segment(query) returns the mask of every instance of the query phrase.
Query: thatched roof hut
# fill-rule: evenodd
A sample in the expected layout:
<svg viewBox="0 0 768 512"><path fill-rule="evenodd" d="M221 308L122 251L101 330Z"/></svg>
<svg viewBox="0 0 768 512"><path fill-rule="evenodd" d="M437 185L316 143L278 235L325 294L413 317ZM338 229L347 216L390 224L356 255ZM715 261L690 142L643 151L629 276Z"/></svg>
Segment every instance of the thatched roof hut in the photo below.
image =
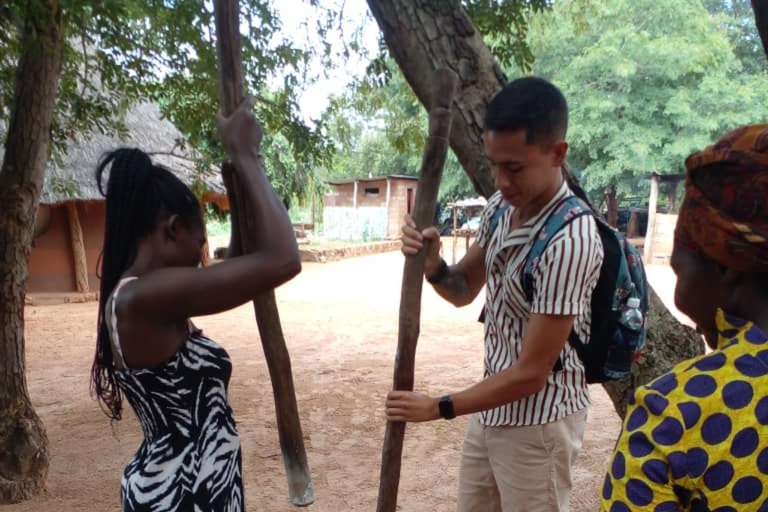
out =
<svg viewBox="0 0 768 512"><path fill-rule="evenodd" d="M126 114L124 120L127 133L124 138L97 133L82 135L68 143L66 153L59 160L49 159L36 220L34 246L30 257L28 287L28 292L88 292L98 290L97 265L103 241L105 214L104 198L99 193L95 179L95 170L99 160L104 153L119 147L137 147L152 154L155 162L168 168L195 191L202 191L202 203L214 202L224 209L228 209L226 193L219 173L214 171L202 172L195 168L192 153L181 148L182 134L171 122L163 118L157 105L145 101L134 106ZM4 126L0 125L0 137L4 140ZM5 149L0 148L0 162Z"/></svg>
<svg viewBox="0 0 768 512"><path fill-rule="evenodd" d="M201 185L205 191L203 196L215 201L226 200L226 193L219 173L213 170L202 172L195 168L193 152L182 148L183 135L171 122L163 117L157 105L148 101L136 105L126 113L124 121L127 132L126 138L105 135L99 132L77 136L73 141L68 144L66 153L57 163L54 158L49 160L40 202L44 204L58 204L74 199L86 201L103 199L97 188L94 173L97 163L103 154L118 147L137 147L152 154L153 161L170 169L190 187Z"/></svg>

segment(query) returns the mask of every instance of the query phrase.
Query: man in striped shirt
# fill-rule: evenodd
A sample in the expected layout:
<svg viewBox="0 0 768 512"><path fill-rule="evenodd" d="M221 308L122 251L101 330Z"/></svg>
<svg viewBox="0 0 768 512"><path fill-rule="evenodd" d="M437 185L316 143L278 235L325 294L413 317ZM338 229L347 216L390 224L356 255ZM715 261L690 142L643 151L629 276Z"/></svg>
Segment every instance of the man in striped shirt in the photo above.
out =
<svg viewBox="0 0 768 512"><path fill-rule="evenodd" d="M567 153L567 103L561 92L547 81L531 76L510 82L489 104L485 121L484 148L491 165L497 190L484 209L477 240L458 264L449 267L439 255L439 236L435 227L419 232L410 218L404 227L403 252L408 256L423 250L425 240L432 240L426 257L425 276L443 298L459 307L471 304L485 284L485 379L471 388L436 399L419 393L394 391L387 396L387 420L416 422L472 414L462 452L458 506L459 512L533 512L568 511L572 465L582 445L589 400L583 365L566 340L573 329L585 340L589 339L591 298L598 276L604 253L593 217L585 215L568 224L552 239L533 269L533 301L528 303L520 282L532 240L564 197L572 195L561 170Z"/></svg>

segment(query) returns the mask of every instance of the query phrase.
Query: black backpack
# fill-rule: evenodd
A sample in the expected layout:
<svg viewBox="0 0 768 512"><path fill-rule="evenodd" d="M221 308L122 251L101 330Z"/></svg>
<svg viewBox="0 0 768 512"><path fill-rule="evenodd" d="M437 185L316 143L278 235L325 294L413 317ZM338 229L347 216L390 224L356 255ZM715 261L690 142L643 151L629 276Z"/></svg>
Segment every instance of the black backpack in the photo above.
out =
<svg viewBox="0 0 768 512"><path fill-rule="evenodd" d="M626 241L624 235L612 227L594 213L588 204L577 196L567 196L557 205L534 237L534 241L526 258L521 285L529 303L533 302L535 291L533 285L533 261L543 253L551 239L567 224L584 215L592 215L595 219L604 250L604 258L591 302L591 319L590 338L582 341L573 330L567 340L575 349L585 368L587 383L596 383L624 379L631 374L632 367L641 354L646 334L645 323L639 331L628 329L619 322L629 299L634 297L640 300L640 311L646 319L649 305L646 275L640 255L634 246ZM490 226L490 233L496 230L500 218L509 205L505 204L494 213ZM553 372L562 370L562 361L558 360ZM542 232L548 235L541 238Z"/></svg>

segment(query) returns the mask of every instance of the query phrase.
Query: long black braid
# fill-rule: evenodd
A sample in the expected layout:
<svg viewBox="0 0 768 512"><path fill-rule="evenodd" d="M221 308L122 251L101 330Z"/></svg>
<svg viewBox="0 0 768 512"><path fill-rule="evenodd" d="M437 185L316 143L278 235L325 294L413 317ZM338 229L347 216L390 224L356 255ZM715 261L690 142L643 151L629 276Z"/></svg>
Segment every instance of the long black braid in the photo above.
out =
<svg viewBox="0 0 768 512"><path fill-rule="evenodd" d="M100 276L101 280L99 303L97 348L92 369L91 392L99 401L106 414L113 420L120 420L122 411L122 394L117 384L111 343L105 315L106 304L121 277L133 263L136 257L140 241L152 233L159 222L174 214L190 224L194 222L202 223L201 212L198 200L187 186L167 169L153 164L149 156L141 150L124 148L105 154L100 161L96 171L96 179L100 193L106 198L106 217ZM104 189L104 174L109 167L109 177Z"/></svg>

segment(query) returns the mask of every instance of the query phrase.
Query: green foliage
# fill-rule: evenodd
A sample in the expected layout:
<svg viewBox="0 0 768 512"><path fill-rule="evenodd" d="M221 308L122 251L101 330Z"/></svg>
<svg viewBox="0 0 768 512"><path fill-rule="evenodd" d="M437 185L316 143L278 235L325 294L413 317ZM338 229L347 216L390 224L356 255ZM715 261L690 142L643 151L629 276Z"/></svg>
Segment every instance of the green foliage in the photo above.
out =
<svg viewBox="0 0 768 512"><path fill-rule="evenodd" d="M428 116L392 59L386 59L381 67L377 68L378 76L388 76L387 81L372 80L370 75L354 84L345 95L334 98L326 115L327 123L337 147L336 156L331 167L326 171L327 177L342 178L394 175L418 176L428 125ZM440 197L441 201L474 195L474 189L454 155L450 151L441 184Z"/></svg>
<svg viewBox="0 0 768 512"><path fill-rule="evenodd" d="M63 4L65 24L65 45L60 89L53 131L53 157L65 150L67 142L78 134L96 131L108 134L124 134L122 116L132 103L143 97L159 102L162 112L186 135L186 143L197 151L199 168L207 168L225 159L214 122L219 103L214 19L211 1L201 0L65 0ZM256 98L256 113L267 134L264 145L270 166L268 170L279 193L286 199L307 197L314 182L303 178L313 167L328 163L334 151L324 134L326 128L320 123L309 127L298 114L296 92L309 82L306 66L315 55L328 60L331 52L327 44L305 50L297 48L296 41L279 37L280 24L271 0L242 0L240 4L244 73L248 93ZM7 119L20 47L22 0L9 0L0 7L0 119ZM317 0L306 0L319 11L316 30L321 36L331 29L335 13L317 8ZM280 76L280 84L268 86L268 78Z"/></svg>
<svg viewBox="0 0 768 512"><path fill-rule="evenodd" d="M768 99L763 76L744 73L726 32L707 12L698 0L603 0L590 2L587 13L568 2L557 3L551 13L537 15L532 21L529 43L536 57L533 73L549 78L562 88L569 101L571 113L569 135L572 162L583 171L588 189L599 190L618 185L620 192L630 192L645 184L642 176L652 172L671 173L682 172L685 156L710 143L719 135L739 125L764 120Z"/></svg>
<svg viewBox="0 0 768 512"><path fill-rule="evenodd" d="M427 115L397 67L389 57L385 43L380 41L378 55L370 61L366 74L345 95L335 98L327 114L327 121L339 153L329 174L347 177L362 176L368 173L383 174L388 170L394 169L403 174L417 175L427 127ZM552 0L464 0L463 5L475 24L483 34L495 57L505 67L515 66L528 71L533 61L533 56L527 39L529 19L534 14L548 9L552 4ZM443 202L476 195L475 189L453 153L449 152L442 180L439 200ZM587 4L586 0L570 0L577 12Z"/></svg>
<svg viewBox="0 0 768 512"><path fill-rule="evenodd" d="M226 236L231 235L231 224L228 218L223 219L213 218L206 218L206 232L209 237Z"/></svg>
<svg viewBox="0 0 768 512"><path fill-rule="evenodd" d="M80 193L80 189L79 185L76 181L64 178L53 176L51 182L51 192L58 196L61 196L69 198L77 197Z"/></svg>
<svg viewBox="0 0 768 512"><path fill-rule="evenodd" d="M525 70L529 70L534 60L534 56L527 43L528 25L529 18L532 13L541 11L551 6L553 0L466 0L465 5L470 17L483 35L492 52L502 67L509 67L514 64Z"/></svg>
<svg viewBox="0 0 768 512"><path fill-rule="evenodd" d="M755 21L750 0L702 0L702 4L710 13L718 16L717 21L726 31L732 44L734 52L746 71L753 73L765 72L766 68L766 60L761 41L755 26Z"/></svg>

